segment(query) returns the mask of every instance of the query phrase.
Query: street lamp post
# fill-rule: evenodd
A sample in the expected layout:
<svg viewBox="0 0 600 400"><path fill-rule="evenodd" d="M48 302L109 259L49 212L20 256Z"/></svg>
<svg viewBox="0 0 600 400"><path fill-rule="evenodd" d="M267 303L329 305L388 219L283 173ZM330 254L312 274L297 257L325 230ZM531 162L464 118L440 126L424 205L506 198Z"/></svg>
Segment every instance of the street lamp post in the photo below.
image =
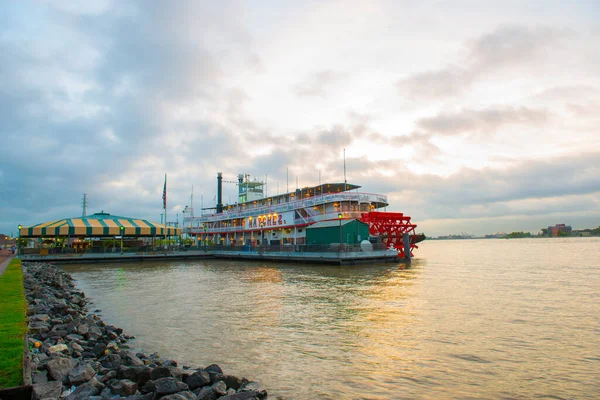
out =
<svg viewBox="0 0 600 400"><path fill-rule="evenodd" d="M339 251L341 252L342 246L342 225L341 225L343 214L341 213L338 214L339 225L339 229L340 245Z"/></svg>
<svg viewBox="0 0 600 400"><path fill-rule="evenodd" d="M21 232L22 226L20 223L18 226L18 231L17 248L17 258L19 257L21 244Z"/></svg>
<svg viewBox="0 0 600 400"><path fill-rule="evenodd" d="M121 238L121 255L123 255L123 238L124 230L124 226L120 226Z"/></svg>

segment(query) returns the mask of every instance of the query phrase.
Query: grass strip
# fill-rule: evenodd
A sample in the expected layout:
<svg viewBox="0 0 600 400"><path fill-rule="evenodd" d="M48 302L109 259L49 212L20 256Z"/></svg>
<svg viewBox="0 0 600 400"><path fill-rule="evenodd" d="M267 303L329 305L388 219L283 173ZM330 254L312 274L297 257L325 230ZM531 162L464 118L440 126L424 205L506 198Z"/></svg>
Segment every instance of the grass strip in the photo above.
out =
<svg viewBox="0 0 600 400"><path fill-rule="evenodd" d="M23 385L22 366L22 361L24 349L24 336L27 328L26 323L26 304L24 295L22 271L21 270L21 260L17 259L13 259L9 264L4 272L0 277L0 389Z"/></svg>

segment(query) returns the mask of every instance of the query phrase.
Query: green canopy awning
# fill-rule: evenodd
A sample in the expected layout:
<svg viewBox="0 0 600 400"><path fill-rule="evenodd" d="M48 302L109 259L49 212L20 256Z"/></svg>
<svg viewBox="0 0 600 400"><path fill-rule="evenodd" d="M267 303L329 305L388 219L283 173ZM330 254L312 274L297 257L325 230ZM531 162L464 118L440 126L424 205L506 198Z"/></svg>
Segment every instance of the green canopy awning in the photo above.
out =
<svg viewBox="0 0 600 400"><path fill-rule="evenodd" d="M21 238L34 237L77 236L84 237L127 236L147 236L145 237L158 236L160 237L165 235L165 227L161 224L145 220L125 217L115 216L103 212L84 217L62 219L38 224L30 227L24 227L20 229L20 234ZM175 236L181 234L181 229L170 226L166 226L166 236Z"/></svg>

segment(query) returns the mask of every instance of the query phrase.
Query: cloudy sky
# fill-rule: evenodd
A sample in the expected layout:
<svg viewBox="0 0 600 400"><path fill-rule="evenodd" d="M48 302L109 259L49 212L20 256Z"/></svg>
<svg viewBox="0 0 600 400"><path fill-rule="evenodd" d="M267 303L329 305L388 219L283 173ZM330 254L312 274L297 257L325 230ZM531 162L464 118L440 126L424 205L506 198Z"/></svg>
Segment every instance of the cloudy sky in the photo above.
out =
<svg viewBox="0 0 600 400"><path fill-rule="evenodd" d="M575 228L600 226L600 1L309 1L287 2L265 1L97 1L4 1L0 3L0 155L0 233L16 233L16 226L81 215L82 195L88 193L90 211L160 220L164 174L168 173L169 221L189 205L193 186L195 208L214 206L217 171L233 182L239 172L269 180L268 193L284 192L289 182L290 187L316 185L319 181L343 181L343 152L346 148L347 179L369 192L388 194L389 210L405 212L429 237L461 232L476 234L522 230L535 232L554 223L569 223ZM236 185L225 184L224 202L236 201Z"/></svg>

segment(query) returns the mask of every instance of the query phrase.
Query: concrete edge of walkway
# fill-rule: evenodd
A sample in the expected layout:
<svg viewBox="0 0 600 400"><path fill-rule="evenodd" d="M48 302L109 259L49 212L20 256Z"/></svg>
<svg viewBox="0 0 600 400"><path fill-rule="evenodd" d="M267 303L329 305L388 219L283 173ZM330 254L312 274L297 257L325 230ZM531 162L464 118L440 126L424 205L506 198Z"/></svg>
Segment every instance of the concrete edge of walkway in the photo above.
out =
<svg viewBox="0 0 600 400"><path fill-rule="evenodd" d="M9 257L1 263L0 264L0 275L2 275L10 262L10 261L15 257L11 256Z"/></svg>

